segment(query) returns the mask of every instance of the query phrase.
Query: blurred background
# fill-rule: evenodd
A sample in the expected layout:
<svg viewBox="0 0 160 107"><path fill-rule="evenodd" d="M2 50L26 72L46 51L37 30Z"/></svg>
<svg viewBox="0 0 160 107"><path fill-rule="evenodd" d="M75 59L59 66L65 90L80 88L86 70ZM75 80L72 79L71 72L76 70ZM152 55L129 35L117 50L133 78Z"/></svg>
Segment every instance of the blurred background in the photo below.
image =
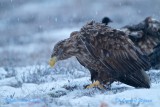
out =
<svg viewBox="0 0 160 107"><path fill-rule="evenodd" d="M87 21L94 20L100 22L103 17L107 16L111 18L113 22L109 25L115 28L119 28L131 24L135 24L143 20L146 16L151 16L159 20L160 18L160 0L93 0L34 0L0 0L0 67L15 66L26 66L36 64L47 64L51 53L55 43L58 41L68 37L72 31L79 30Z"/></svg>

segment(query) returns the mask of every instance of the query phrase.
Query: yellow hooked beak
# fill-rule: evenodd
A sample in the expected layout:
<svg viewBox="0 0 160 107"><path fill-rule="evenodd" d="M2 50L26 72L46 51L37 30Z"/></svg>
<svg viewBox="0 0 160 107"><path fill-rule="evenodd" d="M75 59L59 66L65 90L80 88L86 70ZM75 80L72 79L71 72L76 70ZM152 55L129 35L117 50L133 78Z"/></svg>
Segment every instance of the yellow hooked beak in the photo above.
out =
<svg viewBox="0 0 160 107"><path fill-rule="evenodd" d="M52 57L49 62L50 66L53 67L57 61L57 58L56 57Z"/></svg>

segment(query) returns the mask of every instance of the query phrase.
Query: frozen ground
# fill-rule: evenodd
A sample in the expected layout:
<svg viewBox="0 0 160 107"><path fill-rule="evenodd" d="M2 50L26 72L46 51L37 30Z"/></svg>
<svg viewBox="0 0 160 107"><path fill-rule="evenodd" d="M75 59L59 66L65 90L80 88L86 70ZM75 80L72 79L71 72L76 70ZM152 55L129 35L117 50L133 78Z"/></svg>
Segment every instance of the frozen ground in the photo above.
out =
<svg viewBox="0 0 160 107"><path fill-rule="evenodd" d="M95 0L67 0L67 2L59 0L0 0L0 72L0 107L66 107L121 107L159 107L160 103L160 70L150 70L149 73L152 81L152 85L151 89L138 89L119 83L113 83L111 89L105 90L100 90L95 88L91 89L84 89L84 86L91 83L89 72L84 68L73 58L57 63L55 68L49 68L48 63L52 49L55 43L60 40L69 37L71 32L77 30L88 21L93 20L100 21L103 16L108 16L115 22L110 24L110 26L118 28L128 24L133 24L139 22L148 16L152 16L160 20L160 0L119 0L117 3L117 0Z"/></svg>
<svg viewBox="0 0 160 107"><path fill-rule="evenodd" d="M70 67L63 64L69 61L64 61L56 65L55 69L52 69L47 66L30 66L26 67L4 68L0 68L1 73L0 88L0 106L3 107L121 107L119 106L126 107L159 107L160 103L160 92L159 94L160 86L160 70L150 70L149 73L152 83L151 89L136 89L127 85L116 82L112 84L111 89L105 90L100 90L96 88L88 89L84 89L84 86L91 83L90 78L89 72L82 67L76 68L74 64L70 58L71 63ZM67 70L71 68L73 70Z"/></svg>

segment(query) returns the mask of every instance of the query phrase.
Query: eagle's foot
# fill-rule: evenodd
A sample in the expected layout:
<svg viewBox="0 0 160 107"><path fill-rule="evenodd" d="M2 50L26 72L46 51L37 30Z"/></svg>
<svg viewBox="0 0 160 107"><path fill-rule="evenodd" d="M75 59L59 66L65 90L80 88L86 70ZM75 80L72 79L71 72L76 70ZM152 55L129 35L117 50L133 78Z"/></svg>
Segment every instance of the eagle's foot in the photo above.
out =
<svg viewBox="0 0 160 107"><path fill-rule="evenodd" d="M100 83L98 80L94 82L86 87L86 89L90 88L97 87L101 89L105 89L105 87L101 84Z"/></svg>

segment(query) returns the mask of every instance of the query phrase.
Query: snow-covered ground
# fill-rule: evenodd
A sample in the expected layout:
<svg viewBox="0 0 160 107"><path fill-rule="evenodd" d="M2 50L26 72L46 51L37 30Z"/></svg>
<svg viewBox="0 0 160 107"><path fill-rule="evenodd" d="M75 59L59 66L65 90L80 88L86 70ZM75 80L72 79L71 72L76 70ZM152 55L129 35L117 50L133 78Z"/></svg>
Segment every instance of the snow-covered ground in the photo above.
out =
<svg viewBox="0 0 160 107"><path fill-rule="evenodd" d="M69 37L70 33L77 30L88 21L93 20L100 21L102 17L109 16L113 21L110 26L118 28L128 24L133 24L139 22L148 16L152 16L157 19L160 19L160 0L119 0L117 3L117 0L86 0L67 0L67 2L60 0L0 0L0 107L122 107L159 107L160 103L160 70L151 70L147 73L151 76L152 85L150 89L138 89L116 82L112 84L111 89L105 90L100 90L96 88L86 89L83 87L91 83L89 71L83 67L76 61L74 57L56 64L55 68L50 68L48 65L48 61L50 57L54 44L58 41Z"/></svg>
<svg viewBox="0 0 160 107"><path fill-rule="evenodd" d="M136 89L121 83L116 82L112 84L111 89L101 90L97 88L87 89L84 88L86 85L91 83L90 79L90 75L88 71L80 65L78 69L75 65L79 65L78 62L74 62L70 59L59 63L56 65L55 70L47 66L41 65L24 67L8 68L0 68L1 73L0 82L0 106L3 107L61 107L121 107L119 106L126 107L159 107L160 103L160 70L150 70L149 73L152 83L150 89ZM63 65L69 61L71 63L67 65Z"/></svg>

